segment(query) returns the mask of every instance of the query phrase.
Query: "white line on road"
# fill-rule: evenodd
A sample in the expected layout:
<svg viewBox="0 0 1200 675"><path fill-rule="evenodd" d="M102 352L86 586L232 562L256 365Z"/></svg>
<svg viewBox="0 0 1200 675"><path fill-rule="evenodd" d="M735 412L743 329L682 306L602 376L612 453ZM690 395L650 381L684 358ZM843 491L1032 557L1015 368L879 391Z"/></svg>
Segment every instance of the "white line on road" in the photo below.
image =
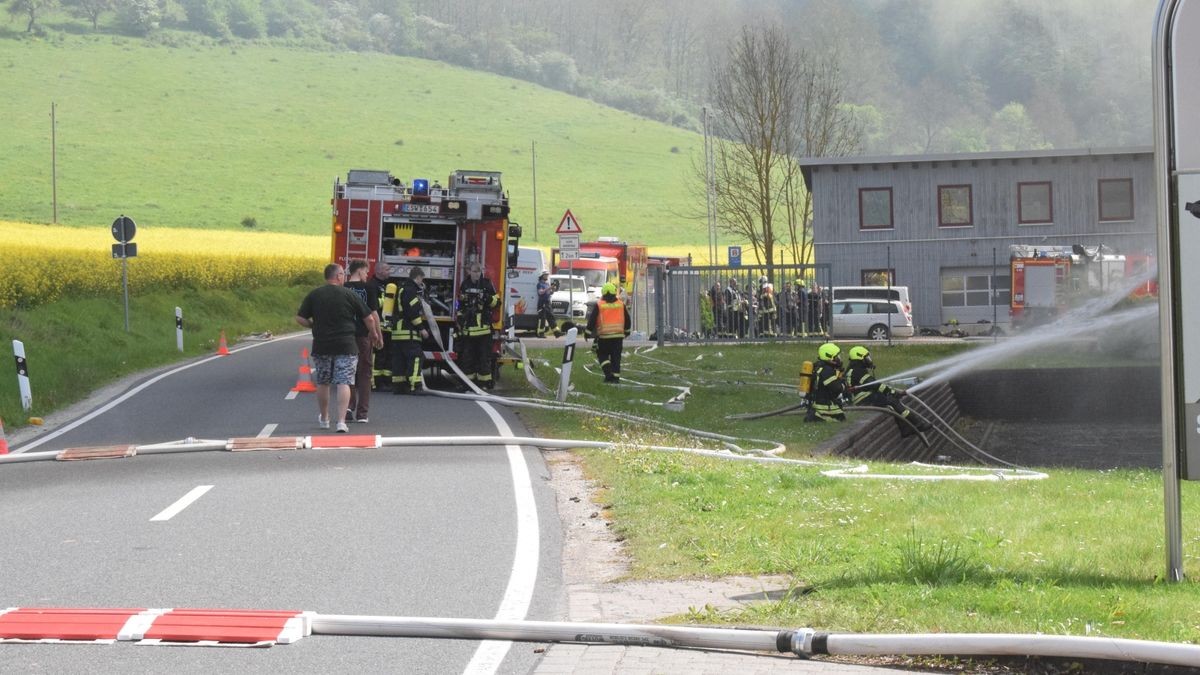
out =
<svg viewBox="0 0 1200 675"><path fill-rule="evenodd" d="M517 538L512 569L507 587L495 618L498 622L522 620L526 617L535 587L538 568L540 535L538 516L527 465L520 447L516 445L505 445L512 477L516 504ZM464 670L464 674L477 675L492 675L498 670L513 643L505 641L483 641ZM476 402L489 415L501 436L511 437L515 434L494 407L483 401Z"/></svg>
<svg viewBox="0 0 1200 675"><path fill-rule="evenodd" d="M183 510L202 496L215 486L209 485L202 485L194 488L174 503L150 519L150 521L165 521L169 520Z"/></svg>
<svg viewBox="0 0 1200 675"><path fill-rule="evenodd" d="M13 454L23 453L41 445L84 424L114 408L157 382L175 374L206 363L224 358L224 356L212 356L173 369L163 373L137 386L115 399L86 415L58 429L43 436L36 438L16 449L11 449ZM284 336L271 341L251 344L231 350L231 355L262 346L304 335L303 332L288 336Z"/></svg>
<svg viewBox="0 0 1200 675"><path fill-rule="evenodd" d="M299 392L292 390L290 390L288 394L285 396L285 400L293 400L297 397Z"/></svg>
<svg viewBox="0 0 1200 675"><path fill-rule="evenodd" d="M279 424L273 423L265 425L263 429L258 433L257 438L266 438L271 436Z"/></svg>

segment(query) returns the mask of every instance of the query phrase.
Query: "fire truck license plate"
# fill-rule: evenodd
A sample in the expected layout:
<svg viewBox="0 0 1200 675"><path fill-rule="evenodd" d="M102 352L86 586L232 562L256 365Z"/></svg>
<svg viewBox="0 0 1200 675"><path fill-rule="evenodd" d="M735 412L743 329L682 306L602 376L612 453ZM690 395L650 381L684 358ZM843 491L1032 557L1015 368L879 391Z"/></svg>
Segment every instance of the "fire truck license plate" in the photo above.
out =
<svg viewBox="0 0 1200 675"><path fill-rule="evenodd" d="M402 206L402 212L424 214L439 214L439 204L426 204L404 203Z"/></svg>

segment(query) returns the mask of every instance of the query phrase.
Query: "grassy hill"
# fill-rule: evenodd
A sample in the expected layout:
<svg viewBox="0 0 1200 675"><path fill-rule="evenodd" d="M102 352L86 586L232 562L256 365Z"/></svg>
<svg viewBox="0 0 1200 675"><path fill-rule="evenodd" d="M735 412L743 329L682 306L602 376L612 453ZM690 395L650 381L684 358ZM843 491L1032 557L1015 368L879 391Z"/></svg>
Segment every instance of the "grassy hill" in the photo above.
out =
<svg viewBox="0 0 1200 675"><path fill-rule="evenodd" d="M328 231L331 182L351 168L384 168L403 178L444 179L454 168L501 170L513 204L513 219L525 226L528 244L552 244L554 227L566 208L572 209L589 236L615 235L650 244L692 244L702 254L706 239L703 221L686 217L699 209L690 190L692 157L703 150L700 136L524 82L422 60L374 54L326 53L259 46L167 47L109 35L57 35L52 40L16 39L8 31L0 47L0 119L4 120L0 141L0 219L36 222L51 221L50 103L57 103L59 223L106 228L120 212L134 217L140 225L241 230L243 218L255 218L259 230L312 234ZM537 142L538 236L534 241L530 141Z"/></svg>

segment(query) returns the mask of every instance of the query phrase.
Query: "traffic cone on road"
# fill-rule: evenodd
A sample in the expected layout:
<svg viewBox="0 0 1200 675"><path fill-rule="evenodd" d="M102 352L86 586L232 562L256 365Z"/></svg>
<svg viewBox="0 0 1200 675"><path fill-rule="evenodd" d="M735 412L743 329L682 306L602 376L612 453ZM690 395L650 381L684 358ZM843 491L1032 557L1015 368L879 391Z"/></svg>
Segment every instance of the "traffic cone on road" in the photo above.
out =
<svg viewBox="0 0 1200 675"><path fill-rule="evenodd" d="M317 390L311 376L311 370L308 359L308 350L303 348L301 354L302 363L299 368L299 373L297 383L290 391L303 393L308 392L316 392Z"/></svg>
<svg viewBox="0 0 1200 675"><path fill-rule="evenodd" d="M224 331L222 330L220 334L219 345L217 350L216 355L220 356L229 355L230 353L227 346L226 336Z"/></svg>
<svg viewBox="0 0 1200 675"><path fill-rule="evenodd" d="M0 417L0 455L4 455L9 453L9 449L3 426L3 421Z"/></svg>

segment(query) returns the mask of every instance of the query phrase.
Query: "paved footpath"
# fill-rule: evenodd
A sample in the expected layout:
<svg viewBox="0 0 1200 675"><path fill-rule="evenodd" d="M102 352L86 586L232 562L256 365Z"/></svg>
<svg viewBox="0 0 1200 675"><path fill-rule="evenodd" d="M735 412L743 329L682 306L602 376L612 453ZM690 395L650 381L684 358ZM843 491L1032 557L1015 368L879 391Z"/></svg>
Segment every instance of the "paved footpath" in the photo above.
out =
<svg viewBox="0 0 1200 675"><path fill-rule="evenodd" d="M627 556L609 530L598 506L589 499L590 487L584 479L578 459L570 453L545 452L563 524L564 549L562 554L569 621L613 623L654 623L660 618L704 609L729 610L766 597L776 599L789 588L787 577L728 577L710 580L648 581L611 581L628 573ZM834 662L830 660L805 660L789 654L697 649L676 649L606 645L552 644L547 647L542 660L533 671L536 675L646 675L663 673L765 675L776 673L854 673L866 675L914 671Z"/></svg>

